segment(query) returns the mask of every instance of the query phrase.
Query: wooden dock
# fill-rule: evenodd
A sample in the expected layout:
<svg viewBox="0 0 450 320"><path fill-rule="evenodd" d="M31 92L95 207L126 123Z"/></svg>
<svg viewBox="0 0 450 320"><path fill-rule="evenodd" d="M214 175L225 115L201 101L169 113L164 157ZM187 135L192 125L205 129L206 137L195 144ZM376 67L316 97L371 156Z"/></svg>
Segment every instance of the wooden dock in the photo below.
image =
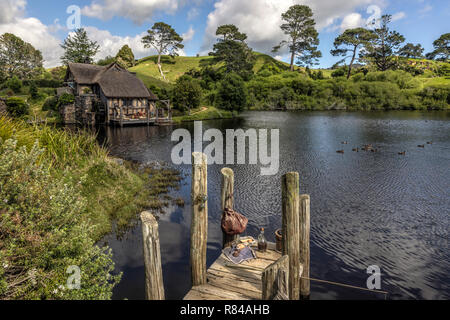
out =
<svg viewBox="0 0 450 320"><path fill-rule="evenodd" d="M244 262L236 266L222 254L219 257L210 267L207 271L207 283L202 285L192 287L183 300L262 300L262 273L267 267L275 262L281 257L281 253L276 251L274 243L268 243L268 250L264 253L258 251L254 248L257 258L253 260Z"/></svg>

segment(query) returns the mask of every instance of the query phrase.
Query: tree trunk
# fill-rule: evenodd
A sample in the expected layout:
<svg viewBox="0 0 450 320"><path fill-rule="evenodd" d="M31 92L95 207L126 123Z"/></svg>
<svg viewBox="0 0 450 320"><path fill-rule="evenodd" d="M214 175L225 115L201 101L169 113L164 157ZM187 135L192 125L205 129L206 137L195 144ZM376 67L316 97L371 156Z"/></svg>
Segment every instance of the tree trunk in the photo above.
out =
<svg viewBox="0 0 450 320"><path fill-rule="evenodd" d="M353 53L352 58L349 65L349 69L348 71L347 78L348 80L351 74L351 71L354 60L356 55L356 51L357 47L355 47Z"/></svg>
<svg viewBox="0 0 450 320"><path fill-rule="evenodd" d="M159 54L158 57L157 63L159 71L160 71L161 76L165 81L166 79L162 69L161 60L161 54Z"/></svg>
<svg viewBox="0 0 450 320"><path fill-rule="evenodd" d="M292 52L291 56L290 67L290 71L294 71L294 64L295 52Z"/></svg>

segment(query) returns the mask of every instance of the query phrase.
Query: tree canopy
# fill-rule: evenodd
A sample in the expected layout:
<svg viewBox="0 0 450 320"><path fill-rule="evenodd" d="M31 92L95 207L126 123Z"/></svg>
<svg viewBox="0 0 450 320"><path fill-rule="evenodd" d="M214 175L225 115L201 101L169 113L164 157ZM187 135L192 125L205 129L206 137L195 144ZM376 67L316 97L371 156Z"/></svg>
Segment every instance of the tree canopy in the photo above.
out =
<svg viewBox="0 0 450 320"><path fill-rule="evenodd" d="M406 45L399 49L398 53L399 55L404 57L409 58L419 59L423 57L424 48L419 44L415 45L411 43L407 43Z"/></svg>
<svg viewBox="0 0 450 320"><path fill-rule="evenodd" d="M66 65L71 62L76 63L93 63L93 59L99 50L99 46L96 41L91 41L88 37L86 30L82 28L78 28L75 32L70 34L64 41L64 43L60 46L65 50L64 54L61 58L61 61Z"/></svg>
<svg viewBox="0 0 450 320"><path fill-rule="evenodd" d="M239 29L234 25L224 25L218 27L216 34L219 38L217 43L213 47L213 52L209 53L219 61L223 61L225 64L227 73L236 73L247 79L252 72L254 63L255 61L252 49L246 44L247 34L239 32Z"/></svg>
<svg viewBox="0 0 450 320"><path fill-rule="evenodd" d="M349 57L351 57L347 74L347 78L350 78L352 66L356 58L358 51L366 45L375 37L373 33L366 29L362 28L346 29L342 34L337 37L334 42L334 49L331 50L331 54L334 56L340 56L344 57L343 60L345 60Z"/></svg>
<svg viewBox="0 0 450 320"><path fill-rule="evenodd" d="M284 40L277 46L273 47L273 52L278 52L283 46L288 46L291 57L290 66L292 72L294 69L294 60L297 56L297 64L306 66L314 64L322 55L320 51L317 48L319 44L318 32L315 28L315 22L311 8L305 5L292 5L286 12L282 14L282 20L285 22L280 27L289 38L289 40Z"/></svg>
<svg viewBox="0 0 450 320"><path fill-rule="evenodd" d="M30 78L39 74L43 63L43 58L41 52L35 49L31 44L24 41L20 38L10 33L4 33L0 38L0 77L9 78L16 76L21 79Z"/></svg>
<svg viewBox="0 0 450 320"><path fill-rule="evenodd" d="M389 29L388 25L391 21L391 15L383 15L380 19L380 27L373 30L375 37L364 46L364 58L374 63L378 69L378 70L383 71L396 68L398 63L395 55L398 54L399 47L406 39L398 32Z"/></svg>
<svg viewBox="0 0 450 320"><path fill-rule="evenodd" d="M177 79L175 86L173 90L173 101L175 105L179 110L183 111L187 109L190 110L199 106L201 101L202 91L201 87L198 82L187 75L184 75Z"/></svg>
<svg viewBox="0 0 450 320"><path fill-rule="evenodd" d="M442 61L447 61L449 60L450 52L450 33L446 33L446 34L441 35L438 39L433 42L434 50L426 55L426 57L430 59L434 59Z"/></svg>
<svg viewBox="0 0 450 320"><path fill-rule="evenodd" d="M133 67L135 64L135 58L131 48L127 45L124 45L119 51L115 57L117 62L124 67L127 68Z"/></svg>
<svg viewBox="0 0 450 320"><path fill-rule="evenodd" d="M161 65L161 55L167 54L173 57L179 55L178 51L184 48L183 42L183 38L169 25L163 22L158 22L153 25L151 29L147 31L147 35L143 37L142 42L145 48L154 48L157 52L158 57L157 64L160 71L161 76L165 79L164 73L163 73Z"/></svg>

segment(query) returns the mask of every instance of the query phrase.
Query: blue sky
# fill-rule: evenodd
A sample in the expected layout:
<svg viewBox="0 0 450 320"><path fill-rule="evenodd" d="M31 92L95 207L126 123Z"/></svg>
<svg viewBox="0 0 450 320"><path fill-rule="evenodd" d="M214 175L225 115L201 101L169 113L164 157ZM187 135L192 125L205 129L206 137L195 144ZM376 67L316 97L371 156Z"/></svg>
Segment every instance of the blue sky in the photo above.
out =
<svg viewBox="0 0 450 320"><path fill-rule="evenodd" d="M0 14L0 34L11 31L32 44L43 52L46 67L58 65L61 52L59 45L71 30L67 28L66 20L70 15L66 11L69 6L76 5L81 9L81 25L87 29L89 36L102 46L97 58L114 55L123 44L129 44L138 58L152 54L151 50L143 48L140 40L146 31L154 22L163 21L173 26L177 32L185 37L185 48L181 54L190 56L207 53L215 41L214 34L218 25L229 23L235 24L248 35L248 42L254 50L270 54L271 48L284 38L279 28L282 13L292 4L307 4L313 9L320 37L320 46L323 56L320 60L320 67L328 67L338 60L329 53L334 39L344 28L363 26L372 14L392 14L394 18L391 27L405 36L407 42L421 43L427 52L432 50L432 42L444 33L450 32L450 1L438 0L272 0L87 0L80 1L67 0L0 0L0 6L3 10ZM286 60L286 52L280 52L276 58Z"/></svg>

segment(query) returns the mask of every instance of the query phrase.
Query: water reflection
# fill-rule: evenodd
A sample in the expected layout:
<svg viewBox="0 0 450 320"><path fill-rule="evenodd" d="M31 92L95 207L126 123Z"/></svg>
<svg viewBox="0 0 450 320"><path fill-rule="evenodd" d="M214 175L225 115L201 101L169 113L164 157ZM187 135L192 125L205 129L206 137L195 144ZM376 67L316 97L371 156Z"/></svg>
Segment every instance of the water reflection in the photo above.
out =
<svg viewBox="0 0 450 320"><path fill-rule="evenodd" d="M382 268L382 290L390 292L390 298L450 299L450 254L448 249L450 201L450 113L389 112L375 113L313 112L309 113L249 112L239 119L203 122L203 129L217 128L223 131L230 128L280 128L280 173L273 176L260 176L259 165L231 165L235 173L235 208L249 218L248 234L256 236L259 227L265 226L269 240L274 241L273 233L281 224L280 176L287 171L299 171L301 192L311 194L311 277L366 287L366 267L375 264ZM189 289L190 176L175 194L185 200L185 208L172 208L159 218L164 278L167 298L180 300ZM99 138L107 140L113 155L142 162L157 160L170 161L170 152L174 143L170 141L171 131L178 127L156 127L103 128ZM125 273L121 284L116 288L114 298L142 299L144 295L144 278L140 224L119 241L112 235L106 238L113 250L118 269ZM208 256L209 265L219 255L221 242L219 196L221 165L208 166L209 213ZM312 282L312 299L333 299L384 298L383 296ZM352 148L370 143L377 146L378 152L352 152ZM179 170L190 175L190 166L179 166ZM435 142L423 149L416 146L427 141ZM188 123L181 126L193 132L193 123ZM345 149L345 154L336 154L337 149ZM406 156L399 156L397 152L406 150ZM349 141L348 145L341 145L340 141Z"/></svg>

